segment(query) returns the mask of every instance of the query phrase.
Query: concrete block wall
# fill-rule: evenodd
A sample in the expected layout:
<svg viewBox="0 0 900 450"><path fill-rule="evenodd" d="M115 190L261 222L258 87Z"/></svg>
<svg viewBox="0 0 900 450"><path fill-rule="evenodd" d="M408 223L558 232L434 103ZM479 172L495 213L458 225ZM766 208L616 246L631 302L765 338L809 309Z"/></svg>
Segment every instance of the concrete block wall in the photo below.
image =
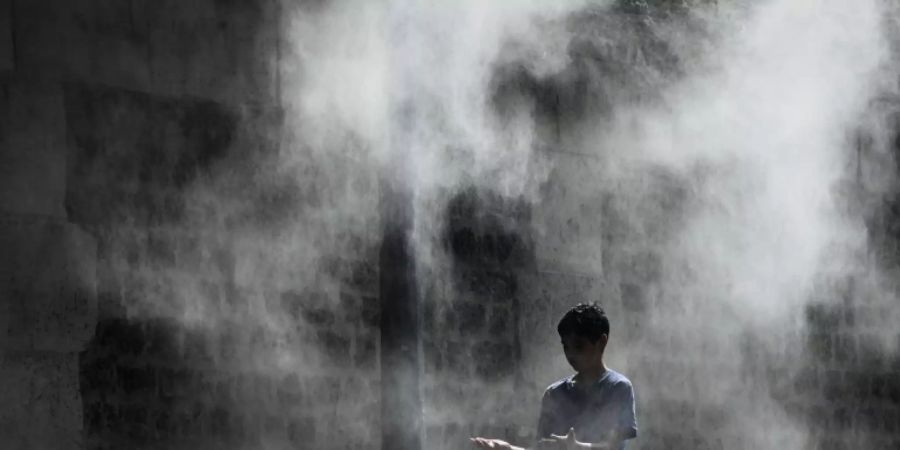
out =
<svg viewBox="0 0 900 450"><path fill-rule="evenodd" d="M370 448L379 446L379 309L376 260L364 250L328 259L313 282L274 287L243 284L247 264L237 244L227 241L229 231L285 220L273 211L305 201L293 180L267 181L259 191L229 182L215 184L217 170L250 167L280 153L281 119L279 72L280 7L277 2L99 0L55 1L0 1L0 108L2 240L19 243L21 258L3 257L3 271L18 279L52 281L46 284L2 282L4 317L10 339L4 340L0 378L6 385L0 446L7 448ZM234 197L229 222L210 227L217 211L190 194L203 182L222 200ZM218 314L209 320L188 319L187 305L202 306ZM31 275L13 267L35 267L34 262L61 261ZM277 325L241 315L267 310ZM50 292L27 290L38 285L63 296L55 303ZM95 284L99 306L91 303Z"/></svg>
<svg viewBox="0 0 900 450"><path fill-rule="evenodd" d="M184 194L220 168L232 169L261 155L278 154L282 149L265 138L279 135L278 9L274 2L102 0L66 1L0 0L0 50L0 158L0 240L17 255L0 262L4 336L0 380L8 385L0 412L0 443L15 448L380 448L380 365L378 271L372 252L329 258L318 275L327 283L266 288L244 283L238 247L228 242L229 232L249 223L269 225L285 218L272 210L302 199L303 194L277 183L261 196L240 197L241 189L226 185L239 201L258 205L219 228L198 227L190 221L206 214ZM709 430L741 421L724 404L696 405L705 373L678 356L696 344L730 376L754 355L725 355L721 346L647 322L652 310L680 313L659 294L660 261L654 247L669 220L678 217L678 180L652 172L662 192L641 193L650 207L665 211L666 219L636 227L616 203L631 200L603 192L582 201L557 191L573 208L560 214L599 216L600 226L578 229L534 206L484 193L463 193L448 206L447 264L424 276L423 327L425 434L426 448L459 448L471 434L492 435L525 444L531 439L542 389L568 372L555 332L556 319L576 301L601 299L614 321L610 363L636 382L641 433L635 448L723 448L723 439ZM867 330L853 318L872 314L870 306L854 303L811 307L807 320L823 327L808 338L813 364L799 374L783 373L795 386L781 400L793 417L806 417L819 435L818 448L844 448L854 442L846 437L864 433L871 448L892 448L897 442L896 360L865 358ZM564 131L586 112L605 114L612 94L587 82L574 70L564 74L553 108ZM599 65L616 56L580 42L572 46L573 56ZM574 168L594 165L573 154L555 179L563 185ZM264 310L278 311L293 327L287 330L252 315ZM531 223L549 218L540 245L532 244ZM640 40L638 20L623 34ZM663 67L672 62L665 52L655 60ZM584 235L596 247L577 247ZM586 15L585 24L610 18ZM99 321L92 302L96 283ZM200 312L183 310L185 304L201 306ZM195 320L212 311L216 320ZM641 80L643 89L659 80Z"/></svg>
<svg viewBox="0 0 900 450"><path fill-rule="evenodd" d="M66 161L65 157L66 129L62 90L58 84L30 80L14 72L8 74L3 80L3 108L2 119L5 149L3 156L1 198L8 211L22 214L64 217L63 201L65 197L65 181Z"/></svg>
<svg viewBox="0 0 900 450"><path fill-rule="evenodd" d="M13 37L11 23L11 16L12 4L11 0L3 0L0 4L0 10L5 13L0 15L0 30L5 30L0 33L0 72L6 72L13 69L14 61L14 56Z"/></svg>
<svg viewBox="0 0 900 450"><path fill-rule="evenodd" d="M238 2L207 0L189 2L130 0L126 1L84 0L61 2L56 0L16 1L10 0L17 70L37 75L133 89L161 95L188 95L232 103L249 101L269 104L278 103L277 46L279 28L277 4L271 1Z"/></svg>
<svg viewBox="0 0 900 450"><path fill-rule="evenodd" d="M0 411L0 445L6 448L36 449L43 448L76 449L80 447L82 426L81 397L78 387L78 355L92 335L96 312L94 278L95 241L77 227L61 219L38 216L25 216L4 212L0 217L0 243L5 253L0 265L0 302L2 338L0 342L0 378L4 386L2 394L3 407Z"/></svg>
<svg viewBox="0 0 900 450"><path fill-rule="evenodd" d="M80 449L82 428L81 397L78 388L78 355L92 334L96 312L95 275L96 241L82 229L68 220L63 205L65 194L65 124L61 91L58 85L21 76L15 71L11 39L7 36L0 41L6 48L0 52L0 183L0 246L4 249L0 263L0 381L4 386L0 411L0 447L21 449ZM8 10L9 2L0 5Z"/></svg>

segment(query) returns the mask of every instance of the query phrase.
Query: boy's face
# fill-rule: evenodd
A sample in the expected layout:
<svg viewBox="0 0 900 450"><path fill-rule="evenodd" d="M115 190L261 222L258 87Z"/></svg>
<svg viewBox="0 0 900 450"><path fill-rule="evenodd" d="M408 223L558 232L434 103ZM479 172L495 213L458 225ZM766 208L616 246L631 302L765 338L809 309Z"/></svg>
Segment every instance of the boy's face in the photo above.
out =
<svg viewBox="0 0 900 450"><path fill-rule="evenodd" d="M587 338L581 335L569 334L562 337L562 343L564 352L567 360L574 370L579 371L594 367L600 364L608 337L605 333L597 341L593 343Z"/></svg>

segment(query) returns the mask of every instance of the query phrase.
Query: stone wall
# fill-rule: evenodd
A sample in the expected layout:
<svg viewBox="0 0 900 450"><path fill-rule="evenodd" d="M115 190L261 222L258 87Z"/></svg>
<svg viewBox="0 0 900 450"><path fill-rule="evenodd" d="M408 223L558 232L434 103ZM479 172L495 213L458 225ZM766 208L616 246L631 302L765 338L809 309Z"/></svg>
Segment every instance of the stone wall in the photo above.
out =
<svg viewBox="0 0 900 450"><path fill-rule="evenodd" d="M0 51L0 248L9 249L0 262L1 381L0 445L15 449L212 448L379 448L381 444L382 325L377 237L353 235L332 236L347 250L320 254L315 243L296 239L329 204L329 197L347 194L379 197L364 163L347 161L317 171L312 156L305 172L279 171L287 153L281 85L281 6L273 1L0 0ZM766 392L790 420L810 429L816 449L898 446L898 358L874 350L872 319L888 314L891 305L867 303L855 280L826 291L842 295L812 300L803 318L810 332L787 344L788 351L768 355L763 344L740 332L727 335L691 322L690 304L673 301L662 289L666 271L660 249L678 226L689 201L685 180L657 167L622 174L615 186L597 178L602 161L576 151L584 117L608 118L617 102L655 102L654 91L679 62L638 16L614 17L590 11L571 20L571 26L604 30L633 44L594 46L588 34L568 47L574 64L553 80L525 80L514 69L512 87L533 96L552 171L536 202L473 189L447 197L440 246L444 259L420 272L422 382L425 449L461 448L470 435L491 435L524 444L532 439L542 389L569 372L554 329L558 318L577 301L601 300L614 322L609 364L632 378L637 390L640 433L632 448L725 448L741 439L742 416L729 402L743 402L744 397L715 398L704 381L721 376L741 381L750 393ZM895 249L896 199L889 197L869 222L872 247ZM650 65L640 78L628 70L626 56ZM725 317L735 312L722 307L705 313ZM896 261L881 261L891 271Z"/></svg>
<svg viewBox="0 0 900 450"><path fill-rule="evenodd" d="M281 5L274 1L10 1L0 2L0 75L2 79L2 241L21 250L3 258L4 281L2 288L8 339L4 340L2 380L7 386L3 413L3 448L358 448L379 446L379 308L375 248L361 248L351 254L317 255L315 272L285 259L279 281L296 272L295 282L268 286L247 281L256 254L267 251L291 231L283 224L314 200L315 179L300 188L290 173L275 177L258 166L272 167L287 150L281 144L280 67ZM258 231L270 234L258 244L248 237Z"/></svg>
<svg viewBox="0 0 900 450"><path fill-rule="evenodd" d="M58 85L17 76L7 48L0 78L0 245L4 249L0 264L0 379L4 387L0 412L0 444L5 448L45 448L80 449L82 423L81 398L78 388L78 355L92 334L96 313L95 276L96 240L81 228L69 221L63 207L65 191L65 126L61 90ZM8 47L10 40L0 40Z"/></svg>

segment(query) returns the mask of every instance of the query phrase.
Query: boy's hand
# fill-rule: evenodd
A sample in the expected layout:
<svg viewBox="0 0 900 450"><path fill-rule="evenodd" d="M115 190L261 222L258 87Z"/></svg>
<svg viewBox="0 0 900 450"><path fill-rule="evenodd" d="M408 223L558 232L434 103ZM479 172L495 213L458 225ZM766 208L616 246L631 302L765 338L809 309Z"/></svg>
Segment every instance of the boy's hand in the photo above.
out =
<svg viewBox="0 0 900 450"><path fill-rule="evenodd" d="M495 449L512 450L517 448L507 442L502 440L496 439L491 439L478 437L470 438L470 440L474 444L476 448Z"/></svg>
<svg viewBox="0 0 900 450"><path fill-rule="evenodd" d="M538 443L538 448L542 450L571 450L589 448L609 448L606 446L577 441L573 427L571 428L566 436L551 434L551 439L541 439Z"/></svg>
<svg viewBox="0 0 900 450"><path fill-rule="evenodd" d="M563 441L553 438L543 438L538 441L536 446L536 450L563 450L566 448Z"/></svg>

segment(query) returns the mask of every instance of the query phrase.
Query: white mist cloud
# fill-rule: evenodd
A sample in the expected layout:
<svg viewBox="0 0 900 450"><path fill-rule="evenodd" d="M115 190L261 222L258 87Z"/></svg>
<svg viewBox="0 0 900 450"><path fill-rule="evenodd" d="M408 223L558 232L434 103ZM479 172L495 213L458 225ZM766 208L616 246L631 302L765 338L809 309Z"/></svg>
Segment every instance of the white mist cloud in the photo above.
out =
<svg viewBox="0 0 900 450"><path fill-rule="evenodd" d="M864 244L862 223L844 218L832 195L834 185L847 175L847 137L881 86L872 80L888 58L881 3L875 0L773 0L741 6L736 13L726 1L704 19L714 37L703 43L704 52L684 53L683 73L664 81L660 98L640 105L614 105L614 113L602 119L579 117L588 133L565 150L589 155L576 177L558 179L578 198L599 202L605 194L618 200L633 237L663 235L647 245L662 258L657 297L644 318L651 330L686 330L675 343L697 349L714 340L723 347L716 357L688 355L684 361L713 378L692 400L699 404L740 404L741 421L732 424L735 446L799 448L806 436L767 397L766 387L746 388L738 359L746 332L783 354L777 340L799 328L796 320L823 266L852 267L850 258ZM422 275L441 277L445 255L432 245L442 229L447 199L460 188L472 185L540 203L542 186L557 163L536 149L543 143L532 99L523 95L505 117L498 118L491 104L497 67L518 63L536 79L551 78L570 67L570 32L563 19L590 2L500 1L346 1L290 9L283 78L286 133L275 166L266 168L267 182L289 180L306 196L287 225L270 230L252 228L224 235L241 254L235 264L239 283L272 290L314 288L335 295L335 281L315 275L323 256L364 257L359 249L376 242L380 234L379 181L401 183L413 193L416 252ZM317 370L312 362L292 356L291 339L305 339L267 299L252 297L251 311L278 344L273 355L279 370ZM652 206L658 187L671 185L684 187L684 200L677 220ZM602 235L573 232L582 249L603 249ZM573 214L581 205L542 204L544 216ZM600 254L579 256L593 273L605 273ZM691 48L696 35L671 33L673 48ZM557 372L559 359L549 354L542 363L546 374ZM450 417L466 417L459 405L448 405L440 412ZM655 350L641 347L621 350L633 356ZM191 315L200 321L210 313L200 306ZM578 220L603 220L592 212ZM628 270L651 271L637 264ZM597 230L592 222L579 229ZM587 39L609 39L601 33Z"/></svg>
<svg viewBox="0 0 900 450"><path fill-rule="evenodd" d="M884 27L885 11L881 1L763 1L735 14L713 15L711 21L721 39L696 61L687 61L685 77L663 93L663 104L626 108L617 114L614 125L587 142L586 147L605 158L601 172L606 179L626 178L630 175L620 168L661 167L677 176L687 190L683 216L669 226L671 232L664 245L651 250L662 255L663 275L650 316L651 327L670 328L696 375L711 378L692 400L699 405L726 404L741 417L741 424L732 424L730 448L785 446L798 449L807 439L802 426L791 422L771 397L770 387L749 385L740 362L748 338L773 358L758 360L750 364L776 363L785 353L803 326L798 320L824 270L834 277L853 275L860 270L859 254L866 252L862 217L847 217L835 194L835 187L852 174L850 163L854 150L848 138L884 86L878 76L890 61ZM623 208L635 224L650 220L638 205L633 209ZM714 341L724 354L691 353ZM637 356L644 351L638 347L621 351ZM653 200L636 196L637 201Z"/></svg>
<svg viewBox="0 0 900 450"><path fill-rule="evenodd" d="M881 23L883 15L878 2L832 2L826 1L780 2L762 2L744 22L723 24L730 33L718 50L696 65L704 71L692 74L690 62L686 78L664 94L665 109L632 109L621 114L612 132L595 140L595 147L618 167L622 164L658 164L682 174L690 184L693 201L690 219L670 251L680 255L705 280L679 288L713 292L740 307L747 317L755 317L764 322L783 317L807 300L805 293L828 247L855 233L837 210L832 193L835 184L847 175L848 137L876 93L874 77L887 58Z"/></svg>

